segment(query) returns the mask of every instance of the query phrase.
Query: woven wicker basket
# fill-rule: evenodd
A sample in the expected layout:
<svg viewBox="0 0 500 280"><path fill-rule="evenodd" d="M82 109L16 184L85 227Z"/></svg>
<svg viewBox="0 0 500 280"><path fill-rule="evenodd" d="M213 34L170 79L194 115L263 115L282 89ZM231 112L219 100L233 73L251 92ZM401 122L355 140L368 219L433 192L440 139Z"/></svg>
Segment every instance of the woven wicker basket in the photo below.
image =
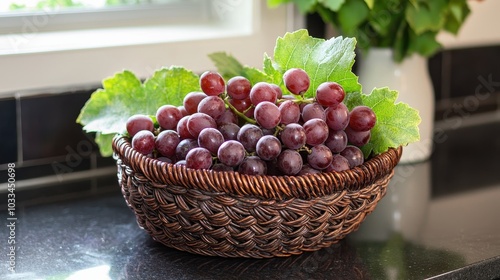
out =
<svg viewBox="0 0 500 280"><path fill-rule="evenodd" d="M338 242L351 232L357 229L366 216L373 211L377 203L385 194L388 183L401 156L402 148L392 149L369 160L362 165L348 171L299 176L252 176L231 172L216 172L208 170L193 170L151 159L133 150L128 139L118 135L113 141L113 148L118 170L118 179L125 200L136 216L139 226L145 230L157 241L171 248L202 255L229 257L266 258L296 255L306 251L315 251Z"/></svg>

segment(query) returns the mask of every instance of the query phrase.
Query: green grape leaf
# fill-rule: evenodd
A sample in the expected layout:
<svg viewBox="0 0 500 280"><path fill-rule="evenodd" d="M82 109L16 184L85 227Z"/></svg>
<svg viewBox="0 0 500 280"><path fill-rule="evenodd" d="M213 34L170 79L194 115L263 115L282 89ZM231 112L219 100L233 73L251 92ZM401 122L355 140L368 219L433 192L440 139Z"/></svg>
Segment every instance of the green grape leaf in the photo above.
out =
<svg viewBox="0 0 500 280"><path fill-rule="evenodd" d="M418 141L420 137L418 126L421 121L418 111L407 104L401 102L395 103L399 92L385 88L376 88L368 95L357 92L348 94L344 102L350 110L356 106L364 105L370 107L375 112L377 119L376 125L372 128L370 141L361 148L365 157L369 157L372 153L377 154L384 152L390 148L396 148L400 146L404 146L410 143Z"/></svg>
<svg viewBox="0 0 500 280"><path fill-rule="evenodd" d="M309 89L303 96L310 97L314 96L316 87L326 81L334 81L342 85L346 92L361 91L361 86L358 82L358 78L351 70L354 63L356 39L352 38L344 38L340 36L327 40L311 37L306 30L301 29L292 33L288 33L277 39L273 58L275 63L275 67L265 67L264 72L269 75L276 76L275 70L279 70L283 75L285 71L291 68L302 68L308 73L311 81Z"/></svg>
<svg viewBox="0 0 500 280"><path fill-rule="evenodd" d="M268 76L263 72L255 68L246 66L242 64L235 58L231 55L224 52L216 52L208 55L213 62L216 67L218 72L223 76L226 81L235 76L241 76L245 77L250 80L252 84L263 81L272 82Z"/></svg>
<svg viewBox="0 0 500 280"><path fill-rule="evenodd" d="M113 137L117 134L102 134L98 132L97 132L95 137L95 141L99 148L101 156L106 157L112 156L113 152L111 144Z"/></svg>
<svg viewBox="0 0 500 280"><path fill-rule="evenodd" d="M99 132L96 140L104 153L109 155L111 144L112 135L125 132L125 124L128 118L135 114L155 115L158 108L164 104L181 105L183 98L188 92L200 90L199 83L199 77L192 72L181 67L173 66L169 68L164 68L157 71L147 80L143 83L131 71L124 71L116 74L112 77L108 78L103 81L103 88L95 91L82 109L76 121L84 126L83 129L88 132Z"/></svg>

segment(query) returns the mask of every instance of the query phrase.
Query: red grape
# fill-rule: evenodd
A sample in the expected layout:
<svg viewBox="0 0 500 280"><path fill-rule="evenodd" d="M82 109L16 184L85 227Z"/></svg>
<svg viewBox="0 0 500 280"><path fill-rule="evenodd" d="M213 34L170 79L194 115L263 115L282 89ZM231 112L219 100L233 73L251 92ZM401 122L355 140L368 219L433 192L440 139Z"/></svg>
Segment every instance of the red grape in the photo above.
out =
<svg viewBox="0 0 500 280"><path fill-rule="evenodd" d="M247 78L240 76L235 76L228 80L227 85L227 93L231 98L235 99L239 99L239 100L248 98L252 87L250 82Z"/></svg>
<svg viewBox="0 0 500 280"><path fill-rule="evenodd" d="M309 87L310 83L310 80L308 75L303 69L297 68L291 68L284 73L283 78L284 83L286 87L291 93L296 95L300 95L307 91Z"/></svg>
<svg viewBox="0 0 500 280"><path fill-rule="evenodd" d="M154 125L152 119L145 115L137 114L128 118L127 122L126 123L126 129L129 135L132 137L138 132L142 130L147 130L153 132L154 128Z"/></svg>
<svg viewBox="0 0 500 280"><path fill-rule="evenodd" d="M375 126L376 120L376 116L372 109L367 106L358 106L353 108L350 114L349 127L356 131L367 131L371 129Z"/></svg>
<svg viewBox="0 0 500 280"><path fill-rule="evenodd" d="M219 95L225 91L225 83L223 78L219 73L210 71L205 71L200 77L200 86L203 92L208 95L211 96L215 96Z"/></svg>
<svg viewBox="0 0 500 280"><path fill-rule="evenodd" d="M317 87L316 94L316 99L319 104L326 107L336 106L343 101L345 97L345 93L341 85L335 82L324 82Z"/></svg>

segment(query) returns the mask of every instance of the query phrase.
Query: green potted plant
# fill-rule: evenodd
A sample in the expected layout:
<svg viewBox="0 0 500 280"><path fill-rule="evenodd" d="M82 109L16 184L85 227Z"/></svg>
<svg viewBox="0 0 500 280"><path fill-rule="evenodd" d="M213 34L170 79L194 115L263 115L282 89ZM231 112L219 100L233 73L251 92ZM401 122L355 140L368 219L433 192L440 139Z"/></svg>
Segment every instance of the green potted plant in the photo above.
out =
<svg viewBox="0 0 500 280"><path fill-rule="evenodd" d="M437 41L437 35L441 32L449 32L456 35L470 12L467 0L305 0L268 0L269 7L273 7L287 3L293 3L302 14L315 13L319 14L325 23L335 28L341 35L356 38L358 48L361 54L361 58L358 62L358 73L365 92L369 92L372 88L386 85L399 91L401 100L406 102L419 110L422 118L420 127L421 141L407 146L401 162L413 162L427 159L431 155L434 113L434 95L427 67L427 58L435 53L441 48L441 44Z"/></svg>

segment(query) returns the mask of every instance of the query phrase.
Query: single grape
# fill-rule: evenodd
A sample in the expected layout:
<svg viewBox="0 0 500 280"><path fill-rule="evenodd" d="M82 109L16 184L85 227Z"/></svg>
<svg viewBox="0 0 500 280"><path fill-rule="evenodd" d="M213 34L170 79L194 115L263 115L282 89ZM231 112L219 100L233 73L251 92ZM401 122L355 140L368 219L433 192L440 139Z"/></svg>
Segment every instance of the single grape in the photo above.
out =
<svg viewBox="0 0 500 280"><path fill-rule="evenodd" d="M176 107L172 105L164 105L159 108L158 109L156 113L156 118L161 128L165 130L171 130L176 129L177 125L177 124L182 117L183 117L181 111Z"/></svg>
<svg viewBox="0 0 500 280"><path fill-rule="evenodd" d="M376 120L376 116L372 109L366 106L358 106L354 108L353 108L350 114L349 127L356 131L367 131L371 129L375 126Z"/></svg>
<svg viewBox="0 0 500 280"><path fill-rule="evenodd" d="M252 124L244 124L240 129L237 135L237 140L245 147L246 151L250 152L254 152L258 141L263 135L263 133L261 129L257 126Z"/></svg>
<svg viewBox="0 0 500 280"><path fill-rule="evenodd" d="M331 165L324 170L325 172L329 172L334 171L339 172L350 169L349 161L346 158L339 154L334 154L333 157Z"/></svg>
<svg viewBox="0 0 500 280"><path fill-rule="evenodd" d="M349 113L348 109L345 105L344 103L339 103L337 106L333 107L329 107L325 110L325 114L326 118L325 120L329 128L336 131L343 130L346 128L349 122Z"/></svg>
<svg viewBox="0 0 500 280"><path fill-rule="evenodd" d="M320 119L325 120L326 117L324 108L320 105L318 103L314 102L315 103L306 104L302 109L302 118L303 122L306 122L312 119L316 118Z"/></svg>
<svg viewBox="0 0 500 280"><path fill-rule="evenodd" d="M262 160L266 160L266 161L274 159L278 157L281 152L281 143L279 139L272 135L265 135L259 139L256 145L256 153Z"/></svg>
<svg viewBox="0 0 500 280"><path fill-rule="evenodd" d="M223 78L219 73L211 71L205 71L200 77L200 86L203 92L208 95L211 96L215 96L219 95L224 92L225 92L225 83Z"/></svg>
<svg viewBox="0 0 500 280"><path fill-rule="evenodd" d="M308 121L303 125L306 135L306 142L308 145L315 146L324 143L328 137L329 133L329 130L327 125L326 122L320 119L312 119Z"/></svg>
<svg viewBox="0 0 500 280"><path fill-rule="evenodd" d="M228 166L222 163L217 163L213 164L211 169L215 171L234 171L233 167Z"/></svg>
<svg viewBox="0 0 500 280"><path fill-rule="evenodd" d="M240 76L235 76L228 80L227 85L227 90L226 88L227 93L231 98L235 99L239 99L239 100L248 98L250 93L251 87L252 89L251 83L247 78Z"/></svg>
<svg viewBox="0 0 500 280"><path fill-rule="evenodd" d="M142 130L147 130L153 132L154 128L154 125L152 119L145 115L137 114L128 118L127 122L126 123L126 129L129 135L132 137L138 132Z"/></svg>
<svg viewBox="0 0 500 280"><path fill-rule="evenodd" d="M271 87L275 90L277 98L277 99L281 99L283 97L283 93L281 89L278 85L274 84L271 84Z"/></svg>
<svg viewBox="0 0 500 280"><path fill-rule="evenodd" d="M261 129L263 133L263 135L275 135L276 128L266 129L268 128L261 128Z"/></svg>
<svg viewBox="0 0 500 280"><path fill-rule="evenodd" d="M302 170L303 162L302 157L299 152L290 149L286 149L281 152L277 159L277 163L278 169L286 175L295 175L300 172L301 168Z"/></svg>
<svg viewBox="0 0 500 280"><path fill-rule="evenodd" d="M189 115L187 111L183 105L177 107L181 113L183 117Z"/></svg>
<svg viewBox="0 0 500 280"><path fill-rule="evenodd" d="M257 82L252 88L249 96L252 104L255 105L259 104L260 102L267 101L272 103L276 103L277 99L277 93L274 87L270 84L266 82Z"/></svg>
<svg viewBox="0 0 500 280"><path fill-rule="evenodd" d="M308 75L303 69L297 68L291 68L286 71L283 76L283 80L286 87L291 93L296 95L300 95L307 91L309 87L310 83L310 80Z"/></svg>
<svg viewBox="0 0 500 280"><path fill-rule="evenodd" d="M155 147L156 149L162 156L170 158L174 157L176 152L176 148L180 141L181 141L179 136L177 132L173 130L165 130L161 132L160 132L156 138L155 143Z"/></svg>
<svg viewBox="0 0 500 280"><path fill-rule="evenodd" d="M163 157L159 157L156 159L162 162L169 163L173 163L173 161L169 158L165 157L161 156Z"/></svg>
<svg viewBox="0 0 500 280"><path fill-rule="evenodd" d="M302 169L301 169L297 175L301 175L316 174L321 173L321 171L313 168L311 166L307 165L303 165Z"/></svg>
<svg viewBox="0 0 500 280"><path fill-rule="evenodd" d="M248 110L252 105L250 98L242 99L237 99L229 98L229 103L239 112L244 112Z"/></svg>
<svg viewBox="0 0 500 280"><path fill-rule="evenodd" d="M306 144L306 132L304 128L300 125L296 123L292 123L285 126L285 128L281 131L280 138L282 142L287 148L292 149L298 149L302 147Z"/></svg>
<svg viewBox="0 0 500 280"><path fill-rule="evenodd" d="M344 90L341 85L335 82L324 82L317 87L316 94L316 99L319 104L326 107L336 106L344 100L345 94Z"/></svg>
<svg viewBox="0 0 500 280"><path fill-rule="evenodd" d="M361 147L368 143L371 137L371 132L370 130L366 131L357 131L353 130L349 125L345 130L348 140L349 143L358 147Z"/></svg>
<svg viewBox="0 0 500 280"><path fill-rule="evenodd" d="M176 130L179 135L181 139L194 138L190 133L187 127L188 120L190 116L189 115L187 116L182 117L177 124Z"/></svg>
<svg viewBox="0 0 500 280"><path fill-rule="evenodd" d="M186 160L180 160L174 163L176 164L173 165L184 165L185 167L186 163Z"/></svg>
<svg viewBox="0 0 500 280"><path fill-rule="evenodd" d="M224 138L222 134L218 129L214 128L204 128L200 133L198 137L198 146L206 149L210 151L213 155L217 155L217 152L220 146L224 141Z"/></svg>
<svg viewBox="0 0 500 280"><path fill-rule="evenodd" d="M147 130L142 130L138 132L132 137L132 148L134 149L138 152L144 155L147 155L152 153L155 147L155 139L154 135L151 131Z"/></svg>
<svg viewBox="0 0 500 280"><path fill-rule="evenodd" d="M311 153L307 155L307 161L311 167L320 170L322 170L326 168L332 163L333 155L330 149L326 146L322 144L320 144L315 146L311 148Z"/></svg>
<svg viewBox="0 0 500 280"><path fill-rule="evenodd" d="M227 108L222 115L217 118L216 121L217 125L220 126L224 124L229 123L238 124L238 118L236 115L231 109Z"/></svg>
<svg viewBox="0 0 500 280"><path fill-rule="evenodd" d="M329 135L327 139L324 144L334 153L339 153L343 150L344 150L347 145L348 141L347 135L346 135L345 131L341 130L338 131L330 130Z"/></svg>
<svg viewBox="0 0 500 280"><path fill-rule="evenodd" d="M279 108L273 103L266 101L262 101L255 107L254 114L254 118L260 126L267 129L271 129L275 127L280 123L281 119L281 114Z"/></svg>
<svg viewBox="0 0 500 280"><path fill-rule="evenodd" d="M190 92L184 97L183 101L183 105L189 116L197 112L198 106L198 105L202 99L203 99L208 96L205 93L201 92Z"/></svg>
<svg viewBox="0 0 500 280"><path fill-rule="evenodd" d="M267 165L263 160L256 156L250 156L245 158L241 164L239 165L238 172L243 174L252 175L265 175L267 172Z"/></svg>
<svg viewBox="0 0 500 280"><path fill-rule="evenodd" d="M190 134L196 138L197 138L200 132L205 128L212 127L212 128L216 128L217 126L216 122L213 118L206 114L202 113L195 113L189 117L187 124L187 127Z"/></svg>
<svg viewBox="0 0 500 280"><path fill-rule="evenodd" d="M225 111L226 110L224 100L218 96L209 96L200 101L198 105L198 109L197 109L199 113L204 113L210 116L214 119L216 119L222 115Z"/></svg>
<svg viewBox="0 0 500 280"><path fill-rule="evenodd" d="M184 139L180 141L176 148L176 159L179 160L184 160L188 152L192 149L198 147L198 143L197 140L193 139Z"/></svg>
<svg viewBox="0 0 500 280"><path fill-rule="evenodd" d="M206 149L201 147L191 149L187 154L186 157L186 167L194 169L208 169L211 167L212 163L212 156L210 152Z"/></svg>
<svg viewBox="0 0 500 280"><path fill-rule="evenodd" d="M235 140L228 140L221 145L218 150L217 155L218 158L221 163L231 167L235 167L241 164L245 157L246 152L244 146L239 142Z"/></svg>
<svg viewBox="0 0 500 280"><path fill-rule="evenodd" d="M287 100L285 101L279 105L279 108L281 116L281 123L283 124L298 123L300 119L301 115L301 113L299 105L291 100Z"/></svg>
<svg viewBox="0 0 500 280"><path fill-rule="evenodd" d="M364 160L363 152L357 147L352 145L348 145L340 154L348 160L350 169L351 168L353 168L359 165L363 164Z"/></svg>
<svg viewBox="0 0 500 280"><path fill-rule="evenodd" d="M225 140L225 141L230 140L237 140L237 136L240 129L240 128L237 124L231 123L225 123L225 124L218 126L219 131L221 132Z"/></svg>

